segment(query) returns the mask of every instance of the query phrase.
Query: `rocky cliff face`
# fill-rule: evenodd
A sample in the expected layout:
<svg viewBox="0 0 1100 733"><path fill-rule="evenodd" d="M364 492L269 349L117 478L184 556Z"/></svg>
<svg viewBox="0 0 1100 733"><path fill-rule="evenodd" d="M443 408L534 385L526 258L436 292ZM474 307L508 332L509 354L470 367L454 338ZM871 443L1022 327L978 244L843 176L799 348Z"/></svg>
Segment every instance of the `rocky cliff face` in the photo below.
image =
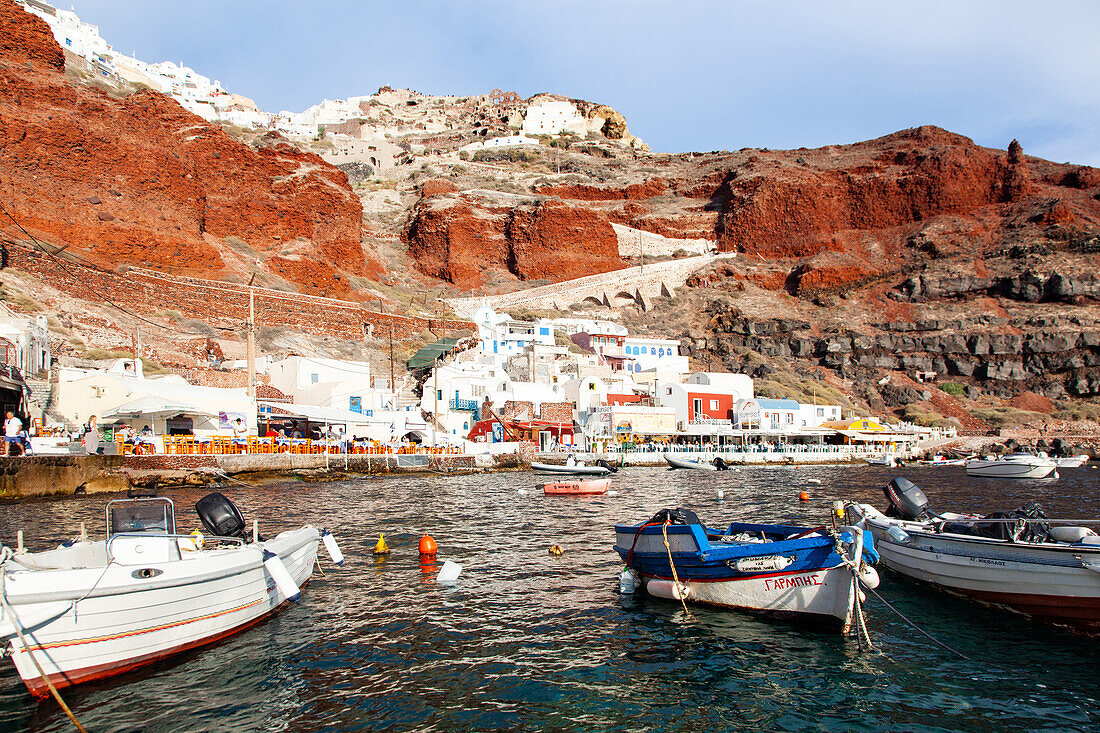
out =
<svg viewBox="0 0 1100 733"><path fill-rule="evenodd" d="M306 291L339 295L349 292L348 275L377 275L381 267L361 249L362 207L342 171L272 135L253 147L240 143L159 93L143 91L118 99L65 73L63 56L46 25L8 0L0 0L0 190L5 206L22 225L41 238L107 266L138 264L165 270L218 277L276 273Z"/></svg>
<svg viewBox="0 0 1100 733"><path fill-rule="evenodd" d="M603 213L552 199L485 192L456 193L440 183L430 182L425 185L404 235L411 256L421 271L465 288L478 288L493 271L510 273L523 280L564 280L622 268L617 239L608 219Z"/></svg>

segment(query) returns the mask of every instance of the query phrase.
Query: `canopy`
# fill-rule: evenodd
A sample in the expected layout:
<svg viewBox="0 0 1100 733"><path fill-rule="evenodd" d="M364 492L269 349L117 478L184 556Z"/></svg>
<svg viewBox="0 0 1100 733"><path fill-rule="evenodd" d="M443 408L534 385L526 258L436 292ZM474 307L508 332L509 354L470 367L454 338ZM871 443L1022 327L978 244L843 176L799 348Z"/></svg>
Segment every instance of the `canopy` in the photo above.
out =
<svg viewBox="0 0 1100 733"><path fill-rule="evenodd" d="M431 366L444 354L454 349L459 340L458 338L448 337L440 340L432 344L425 346L420 349L411 357L407 363L408 368L411 370L419 369Z"/></svg>
<svg viewBox="0 0 1100 733"><path fill-rule="evenodd" d="M217 413L182 402L152 395L146 395L121 405L101 415L103 419L118 418L124 417L134 419L139 418L170 417L183 414L209 416L217 415Z"/></svg>

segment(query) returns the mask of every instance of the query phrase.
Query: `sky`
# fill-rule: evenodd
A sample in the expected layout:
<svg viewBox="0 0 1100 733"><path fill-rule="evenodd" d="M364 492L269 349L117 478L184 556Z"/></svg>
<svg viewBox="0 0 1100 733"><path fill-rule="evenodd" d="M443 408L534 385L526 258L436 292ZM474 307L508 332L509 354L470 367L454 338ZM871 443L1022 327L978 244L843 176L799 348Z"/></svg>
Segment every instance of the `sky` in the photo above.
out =
<svg viewBox="0 0 1100 733"><path fill-rule="evenodd" d="M270 112L302 110L322 100L372 93L384 85L432 94L480 95L498 88L527 97L542 91L607 104L624 114L630 131L659 152L730 150L746 147L782 149L850 143L929 123L970 137L982 145L1003 149L1016 137L1026 153L1057 161L1100 165L1100 3L1093 0L924 0L904 3L891 0L438 0L312 0L291 3L280 0L69 0L83 20L99 25L101 35L118 50L148 61L179 60Z"/></svg>

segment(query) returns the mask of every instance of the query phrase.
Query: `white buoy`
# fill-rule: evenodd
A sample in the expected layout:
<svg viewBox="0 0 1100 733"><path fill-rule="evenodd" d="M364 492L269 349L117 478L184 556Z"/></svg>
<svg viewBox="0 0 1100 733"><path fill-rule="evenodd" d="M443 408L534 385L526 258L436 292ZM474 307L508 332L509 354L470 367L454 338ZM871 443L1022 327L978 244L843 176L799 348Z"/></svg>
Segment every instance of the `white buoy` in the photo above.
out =
<svg viewBox="0 0 1100 733"><path fill-rule="evenodd" d="M811 479L807 479L807 483L820 485L822 483L821 479L813 478L809 478Z"/></svg>
<svg viewBox="0 0 1100 733"><path fill-rule="evenodd" d="M619 593L625 595L630 595L634 593L639 581L634 572L629 568L624 568L620 574L619 579Z"/></svg>
<svg viewBox="0 0 1100 733"><path fill-rule="evenodd" d="M288 572L285 566L277 554L263 548L263 564L275 582L278 589L291 601L297 601L300 596L300 589Z"/></svg>
<svg viewBox="0 0 1100 733"><path fill-rule="evenodd" d="M648 581L645 587L647 593L652 596L672 600L683 600L689 597L690 593L690 589L683 583L678 584L671 580L659 580L655 579Z"/></svg>
<svg viewBox="0 0 1100 733"><path fill-rule="evenodd" d="M719 500L723 500L724 498L724 491L720 490L717 493L717 499Z"/></svg>
<svg viewBox="0 0 1100 733"><path fill-rule="evenodd" d="M462 570L462 566L449 560L444 563L437 577L437 582L444 584L454 583L458 578Z"/></svg>
<svg viewBox="0 0 1100 733"><path fill-rule="evenodd" d="M528 492L524 489L520 489L516 492L521 495L526 495L527 493Z"/></svg>
<svg viewBox="0 0 1100 733"><path fill-rule="evenodd" d="M614 496L618 495L618 492L612 490L607 492L607 496Z"/></svg>
<svg viewBox="0 0 1100 733"><path fill-rule="evenodd" d="M342 567L344 561L344 557L336 542L335 538L331 532L326 529L321 532L321 537L327 551L334 564Z"/></svg>

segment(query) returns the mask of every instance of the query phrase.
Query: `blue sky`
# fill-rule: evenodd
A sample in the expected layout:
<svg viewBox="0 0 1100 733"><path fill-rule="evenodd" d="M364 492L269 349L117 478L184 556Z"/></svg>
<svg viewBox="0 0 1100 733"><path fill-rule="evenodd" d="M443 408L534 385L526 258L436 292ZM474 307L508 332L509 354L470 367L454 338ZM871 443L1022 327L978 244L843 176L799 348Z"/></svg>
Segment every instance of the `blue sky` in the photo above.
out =
<svg viewBox="0 0 1100 733"><path fill-rule="evenodd" d="M299 111L323 99L371 93L384 84L436 94L483 94L497 87L527 96L546 91L608 104L625 114L630 130L660 152L705 151L748 147L793 148L852 142L923 124L935 124L1000 149L1017 137L1028 155L1100 166L1100 1L973 0L898 2L887 0L621 0L441 0L361 1L201 0L174 3L127 0L70 0L83 20L100 25L101 34L119 50L149 61L180 60L271 111Z"/></svg>

